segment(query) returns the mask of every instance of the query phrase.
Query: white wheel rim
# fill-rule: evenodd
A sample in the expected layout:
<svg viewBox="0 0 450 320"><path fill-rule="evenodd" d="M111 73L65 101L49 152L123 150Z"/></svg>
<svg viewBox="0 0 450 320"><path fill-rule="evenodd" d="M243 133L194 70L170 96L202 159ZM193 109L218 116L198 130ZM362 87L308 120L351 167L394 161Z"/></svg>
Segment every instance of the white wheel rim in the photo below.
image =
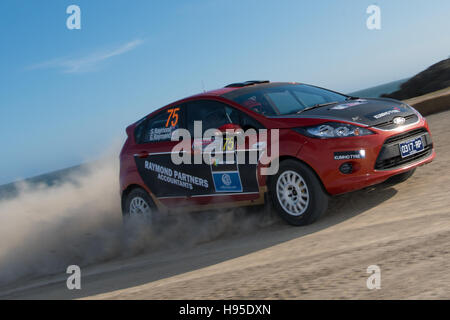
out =
<svg viewBox="0 0 450 320"><path fill-rule="evenodd" d="M135 197L131 200L129 212L131 216L151 217L152 211L151 207L149 205L143 198L139 197Z"/></svg>
<svg viewBox="0 0 450 320"><path fill-rule="evenodd" d="M294 171L289 170L282 173L278 178L276 186L277 196L280 204L285 211L289 214L293 216L299 216L303 214L308 207L310 197L307 185L301 175Z"/></svg>

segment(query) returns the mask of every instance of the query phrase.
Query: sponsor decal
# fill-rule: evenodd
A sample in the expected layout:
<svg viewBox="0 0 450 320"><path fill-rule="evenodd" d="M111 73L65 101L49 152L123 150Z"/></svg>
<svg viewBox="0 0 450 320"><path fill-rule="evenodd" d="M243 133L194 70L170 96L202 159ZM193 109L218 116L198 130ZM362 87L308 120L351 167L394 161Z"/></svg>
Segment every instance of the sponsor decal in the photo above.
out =
<svg viewBox="0 0 450 320"><path fill-rule="evenodd" d="M239 167L236 161L236 155L234 152L232 155L232 159L228 159L228 161L223 161L219 162L216 158L211 165L211 171L216 193L225 192L242 192L243 188L239 171Z"/></svg>
<svg viewBox="0 0 450 320"><path fill-rule="evenodd" d="M208 189L208 180L204 179L194 176L172 169L155 163L150 161L145 161L145 169L152 171L157 173L157 179L162 181L176 185L193 191L193 185L200 186Z"/></svg>
<svg viewBox="0 0 450 320"><path fill-rule="evenodd" d="M232 182L231 179L230 175L228 174L223 174L222 177L222 182L225 184L223 185L230 186Z"/></svg>
<svg viewBox="0 0 450 320"><path fill-rule="evenodd" d="M216 192L242 192L242 185L239 173L238 171L228 171L226 172L213 172L213 179L215 187Z"/></svg>
<svg viewBox="0 0 450 320"><path fill-rule="evenodd" d="M173 131L176 130L176 127L169 127L167 128L153 128L149 130L149 136L148 140L152 142L153 141L170 140Z"/></svg>
<svg viewBox="0 0 450 320"><path fill-rule="evenodd" d="M371 117L376 120L390 115L402 112L402 110L398 107L393 107L395 108L391 108L379 113L375 114L368 115Z"/></svg>
<svg viewBox="0 0 450 320"><path fill-rule="evenodd" d="M344 104L340 104L335 106L329 109L336 110L343 110L348 108L351 107L367 103L367 100L362 99L358 99L353 102L346 103Z"/></svg>
<svg viewBox="0 0 450 320"><path fill-rule="evenodd" d="M271 130L269 139L267 129L260 129L257 136L255 129L249 129L242 135L216 135L217 130L207 135L208 129L202 137L202 127L200 121L194 121L194 130L201 133L193 136L185 129L178 129L181 114L179 108L172 108L167 111L154 127L147 130L147 134L152 136L150 141L162 141L171 135L171 140L180 142L169 152L149 152L146 157L135 156L135 160L138 171L144 182L152 191L157 198L172 197L218 195L222 193L255 193L259 191L257 169L259 164L271 166L261 168L261 175L274 174L278 169L277 158L279 147L279 136L278 129ZM272 142L268 149L268 141ZM263 174L262 169L268 169ZM251 147L246 146L246 141ZM270 149L270 155L266 154Z"/></svg>
<svg viewBox="0 0 450 320"><path fill-rule="evenodd" d="M334 160L347 160L360 159L364 159L365 157L365 150L359 150L355 151L348 151L338 152L334 152Z"/></svg>

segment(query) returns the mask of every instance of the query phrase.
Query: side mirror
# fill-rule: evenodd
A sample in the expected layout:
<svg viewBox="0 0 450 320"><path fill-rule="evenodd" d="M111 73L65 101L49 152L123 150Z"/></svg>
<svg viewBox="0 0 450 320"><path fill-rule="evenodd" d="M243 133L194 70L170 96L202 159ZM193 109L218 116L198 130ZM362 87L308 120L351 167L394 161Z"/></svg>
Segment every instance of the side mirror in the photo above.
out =
<svg viewBox="0 0 450 320"><path fill-rule="evenodd" d="M229 123L229 124L225 124L219 127L218 130L223 133L227 133L227 131L234 131L237 135L239 131L243 130L240 125Z"/></svg>

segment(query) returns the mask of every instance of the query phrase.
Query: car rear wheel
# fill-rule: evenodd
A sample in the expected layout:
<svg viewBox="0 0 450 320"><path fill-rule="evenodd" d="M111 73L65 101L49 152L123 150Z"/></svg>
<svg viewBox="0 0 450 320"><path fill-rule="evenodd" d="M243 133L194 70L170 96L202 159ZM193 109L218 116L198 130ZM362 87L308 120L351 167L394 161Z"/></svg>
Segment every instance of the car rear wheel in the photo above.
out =
<svg viewBox="0 0 450 320"><path fill-rule="evenodd" d="M290 224L298 226L310 224L315 221L326 211L328 204L328 196L324 190L321 183L314 173L309 167L302 163L294 160L286 160L280 163L280 167L278 173L274 176L270 178L269 187L270 198L274 207L281 217Z"/></svg>
<svg viewBox="0 0 450 320"><path fill-rule="evenodd" d="M151 224L155 218L156 208L151 198L146 191L140 188L134 189L126 196L123 215L125 219L133 219L135 218L139 219L143 219Z"/></svg>

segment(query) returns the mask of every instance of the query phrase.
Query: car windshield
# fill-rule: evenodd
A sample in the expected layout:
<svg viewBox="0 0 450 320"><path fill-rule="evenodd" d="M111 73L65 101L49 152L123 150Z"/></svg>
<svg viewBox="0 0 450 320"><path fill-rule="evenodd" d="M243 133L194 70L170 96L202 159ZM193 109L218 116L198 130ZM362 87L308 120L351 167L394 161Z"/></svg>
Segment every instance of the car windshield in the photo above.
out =
<svg viewBox="0 0 450 320"><path fill-rule="evenodd" d="M344 102L348 97L338 93L317 87L301 84L296 85L286 85L274 87L268 87L259 89L233 98L234 101L254 111L267 116L285 115L298 113L305 109L319 105L334 102Z"/></svg>

